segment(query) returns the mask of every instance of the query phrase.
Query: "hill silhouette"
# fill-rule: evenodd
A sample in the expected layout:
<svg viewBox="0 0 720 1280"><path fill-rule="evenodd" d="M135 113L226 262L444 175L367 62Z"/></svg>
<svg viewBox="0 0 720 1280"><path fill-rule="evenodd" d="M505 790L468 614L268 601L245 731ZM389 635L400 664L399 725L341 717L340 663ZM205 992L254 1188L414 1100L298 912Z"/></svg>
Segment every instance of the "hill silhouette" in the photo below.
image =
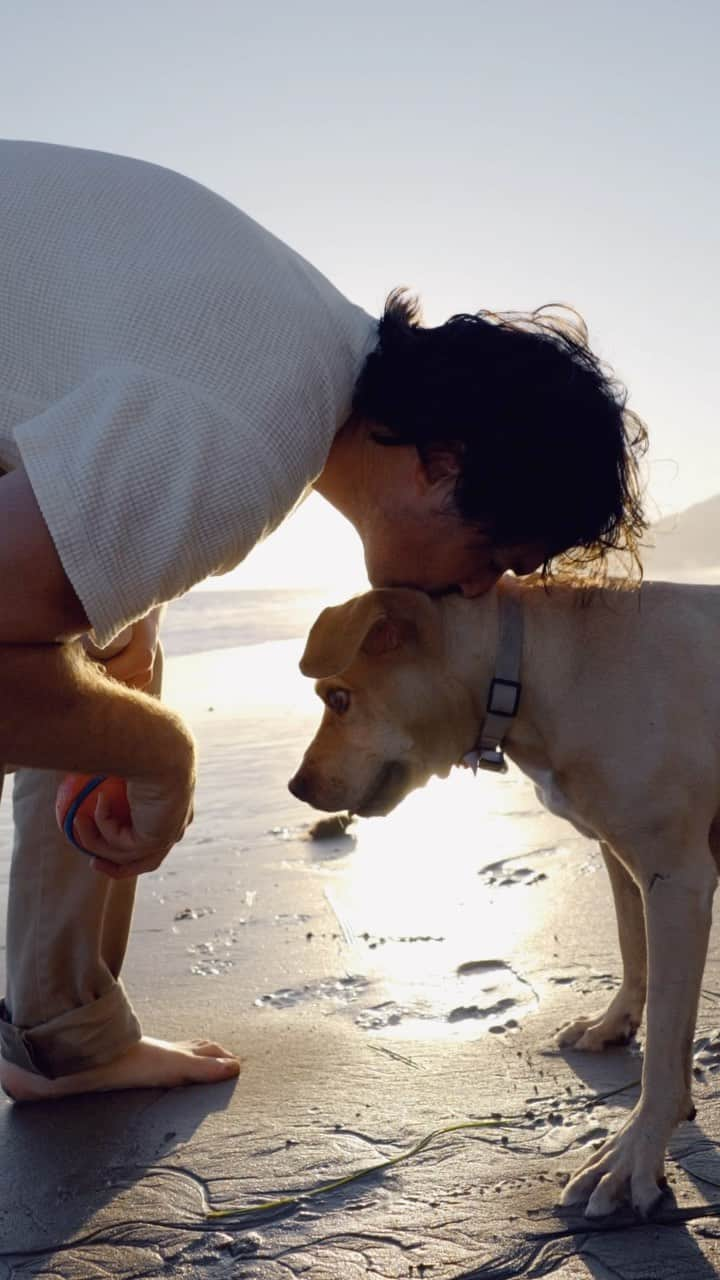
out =
<svg viewBox="0 0 720 1280"><path fill-rule="evenodd" d="M652 525L646 536L648 542L641 553L646 570L670 569L697 570L720 566L720 493L681 512L666 517Z"/></svg>

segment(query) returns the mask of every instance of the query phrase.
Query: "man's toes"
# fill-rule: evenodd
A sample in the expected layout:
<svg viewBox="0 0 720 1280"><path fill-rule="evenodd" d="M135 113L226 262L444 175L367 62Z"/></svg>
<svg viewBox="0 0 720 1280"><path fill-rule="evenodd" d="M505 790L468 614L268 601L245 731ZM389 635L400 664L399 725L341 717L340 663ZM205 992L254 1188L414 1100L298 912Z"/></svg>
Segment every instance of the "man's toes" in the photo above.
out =
<svg viewBox="0 0 720 1280"><path fill-rule="evenodd" d="M230 1058L234 1057L233 1053L216 1042L204 1040L190 1042L188 1047L193 1054L197 1056L220 1058Z"/></svg>
<svg viewBox="0 0 720 1280"><path fill-rule="evenodd" d="M240 1070L240 1063L236 1058L196 1055L188 1066L186 1076L188 1082L211 1082L219 1080L232 1078L238 1075Z"/></svg>

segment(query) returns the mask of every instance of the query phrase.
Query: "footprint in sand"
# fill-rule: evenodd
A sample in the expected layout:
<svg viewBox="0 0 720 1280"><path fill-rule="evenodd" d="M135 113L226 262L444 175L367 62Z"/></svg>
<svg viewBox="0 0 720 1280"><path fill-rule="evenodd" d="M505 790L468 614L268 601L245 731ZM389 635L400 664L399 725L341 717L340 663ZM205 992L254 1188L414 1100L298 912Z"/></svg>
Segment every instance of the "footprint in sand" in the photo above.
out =
<svg viewBox="0 0 720 1280"><path fill-rule="evenodd" d="M234 961L226 955L218 954L214 944L210 942L202 942L196 945L188 947L188 952L195 957L194 962L189 971L196 976L209 977L216 977L228 973L233 967Z"/></svg>
<svg viewBox="0 0 720 1280"><path fill-rule="evenodd" d="M348 975L338 978L332 977L295 988L284 988L257 997L254 1001L255 1006L267 1008L289 1008L312 1000L321 999L343 1006L354 1002L369 988L369 980L362 975Z"/></svg>
<svg viewBox="0 0 720 1280"><path fill-rule="evenodd" d="M234 967L235 961L233 950L242 937L241 930L249 921L241 917L236 920L234 927L217 931L211 940L189 945L186 949L193 960L189 971L197 976L208 977L217 977L227 974Z"/></svg>
<svg viewBox="0 0 720 1280"><path fill-rule="evenodd" d="M427 1000L411 1000L406 1003L388 1000L356 1012L354 1022L367 1031L393 1031L404 1037L433 1035L445 1028L460 1030L464 1025L469 1032L473 1023L479 1030L494 1034L510 1032L518 1028L520 1015L537 1003L537 996L531 985L501 960L495 958L463 962L455 971L456 981L449 999L444 985L429 991ZM452 997L471 995L471 1000L454 1003Z"/></svg>
<svg viewBox="0 0 720 1280"><path fill-rule="evenodd" d="M530 866L514 866L512 859L496 861L482 868L478 873L483 883L489 887L506 887L518 885L534 885L547 879L547 873ZM541 849L533 852L533 856L554 852L554 849Z"/></svg>
<svg viewBox="0 0 720 1280"><path fill-rule="evenodd" d="M537 995L530 983L515 972L506 962L496 958L465 961L456 968L457 976L462 979L474 978L479 989L479 997L474 1003L458 1005L447 1014L447 1022L452 1024L466 1021L470 1019L488 1023L487 1030L494 1034L501 1034L519 1027L516 1013L524 1012L537 1003Z"/></svg>

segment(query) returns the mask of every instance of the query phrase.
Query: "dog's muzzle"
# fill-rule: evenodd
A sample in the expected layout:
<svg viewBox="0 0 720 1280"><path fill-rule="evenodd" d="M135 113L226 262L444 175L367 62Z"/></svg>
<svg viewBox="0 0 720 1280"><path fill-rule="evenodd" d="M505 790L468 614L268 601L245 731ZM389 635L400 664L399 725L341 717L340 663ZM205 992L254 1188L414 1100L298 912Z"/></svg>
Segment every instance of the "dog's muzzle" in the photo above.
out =
<svg viewBox="0 0 720 1280"><path fill-rule="evenodd" d="M341 809L347 809L352 813L361 816L383 816L392 810L404 797L410 787L410 767L398 761L390 761L381 766L371 784L356 804L348 789L338 781L328 786L323 784L311 767L301 767L288 783L288 789L295 797L315 808L331 812Z"/></svg>
<svg viewBox="0 0 720 1280"><path fill-rule="evenodd" d="M392 761L383 765L372 786L364 795L354 811L360 816L383 816L390 812L404 797L409 789L410 771L408 766L398 761Z"/></svg>
<svg viewBox="0 0 720 1280"><path fill-rule="evenodd" d="M310 773L301 769L287 782L288 789L297 799L312 805L318 807L314 799L314 790L313 783Z"/></svg>

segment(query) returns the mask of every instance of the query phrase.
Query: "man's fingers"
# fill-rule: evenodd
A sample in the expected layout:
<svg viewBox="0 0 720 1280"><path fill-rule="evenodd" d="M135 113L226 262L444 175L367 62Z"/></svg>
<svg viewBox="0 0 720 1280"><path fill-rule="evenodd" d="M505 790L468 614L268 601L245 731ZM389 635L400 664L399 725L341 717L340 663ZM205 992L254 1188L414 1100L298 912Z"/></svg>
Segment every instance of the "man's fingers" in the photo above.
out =
<svg viewBox="0 0 720 1280"><path fill-rule="evenodd" d="M151 684L153 672L151 668L143 671L135 676L126 680L124 683L133 688L143 691L147 690Z"/></svg>
<svg viewBox="0 0 720 1280"><path fill-rule="evenodd" d="M126 861L133 856L137 857L137 837L133 832L131 827L122 827L113 820L104 819L100 816L93 818L85 814L78 813L75 818L73 829L75 837L87 852L119 861Z"/></svg>
<svg viewBox="0 0 720 1280"><path fill-rule="evenodd" d="M155 651L149 645L137 642L134 637L127 646L115 657L108 658L104 663L106 670L112 678L129 685L138 686L142 680L148 683L151 679L155 655Z"/></svg>
<svg viewBox="0 0 720 1280"><path fill-rule="evenodd" d="M137 847L138 837L131 827L122 827L114 820L100 818L102 829L99 822L79 813L74 822L74 834L85 851L93 856L96 861L113 868L113 873L139 874L160 865L171 846L165 846L142 850ZM110 874L104 865L98 868Z"/></svg>
<svg viewBox="0 0 720 1280"><path fill-rule="evenodd" d="M100 785L98 789L94 813L94 822L100 834L113 848L126 849L132 849L137 842L137 836L133 830L132 823L127 820L127 816L123 819L119 818L113 808L113 804Z"/></svg>

